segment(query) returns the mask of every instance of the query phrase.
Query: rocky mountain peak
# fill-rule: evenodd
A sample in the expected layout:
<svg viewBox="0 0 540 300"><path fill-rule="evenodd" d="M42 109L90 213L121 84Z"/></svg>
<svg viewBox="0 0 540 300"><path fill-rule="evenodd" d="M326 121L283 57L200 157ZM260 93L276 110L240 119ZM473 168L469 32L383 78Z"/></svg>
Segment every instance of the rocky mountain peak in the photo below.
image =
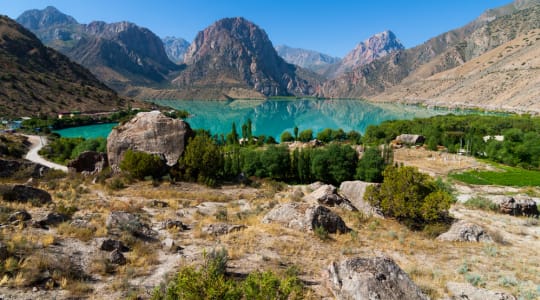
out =
<svg viewBox="0 0 540 300"><path fill-rule="evenodd" d="M180 63L184 62L184 56L190 46L189 42L182 38L171 36L169 36L162 38L162 40L166 53L170 60L176 63Z"/></svg>
<svg viewBox="0 0 540 300"><path fill-rule="evenodd" d="M210 52L219 52L235 44L241 45L248 55L261 51L266 52L272 52L273 46L266 33L255 24L241 17L221 19L199 33L189 48L185 56L185 63L191 64Z"/></svg>
<svg viewBox="0 0 540 300"><path fill-rule="evenodd" d="M21 24L27 28L31 30L36 30L45 27L49 27L61 25L69 25L78 24L76 20L72 17L61 12L56 8L52 6L48 6L42 10L35 9L26 11L18 18L17 17L17 22Z"/></svg>
<svg viewBox="0 0 540 300"><path fill-rule="evenodd" d="M188 65L187 69L174 80L175 84L184 87L208 86L210 83L223 89L238 88L255 91L264 96L287 95L306 95L314 92L313 85L298 76L297 71L303 71L304 78L310 77L309 72L287 63L278 55L267 35L266 32L253 23L241 17L221 19L199 33L185 55L184 62Z"/></svg>
<svg viewBox="0 0 540 300"><path fill-rule="evenodd" d="M376 34L364 41L359 43L351 52L346 55L342 61L342 71L346 71L356 67L368 64L377 59L385 56L393 52L405 49L403 45L392 31L388 30Z"/></svg>

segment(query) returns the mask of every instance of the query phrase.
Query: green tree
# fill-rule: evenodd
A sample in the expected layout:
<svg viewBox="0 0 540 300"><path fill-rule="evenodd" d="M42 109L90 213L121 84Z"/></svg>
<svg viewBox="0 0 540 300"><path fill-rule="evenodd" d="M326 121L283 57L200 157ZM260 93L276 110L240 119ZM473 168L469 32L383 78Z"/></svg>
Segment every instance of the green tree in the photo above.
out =
<svg viewBox="0 0 540 300"><path fill-rule="evenodd" d="M382 182L383 177L382 174L386 166L386 164L381 152L377 147L372 147L366 149L362 157L359 161L356 171L356 179L369 182Z"/></svg>
<svg viewBox="0 0 540 300"><path fill-rule="evenodd" d="M332 129L328 128L326 128L321 131L317 133L316 138L321 141L325 143L328 143L332 141L333 140Z"/></svg>
<svg viewBox="0 0 540 300"><path fill-rule="evenodd" d="M272 179L279 180L286 180L289 174L289 170L291 169L291 160L289 151L287 147L283 146L279 146L269 145L267 149L261 152L260 161L264 169L264 177L268 177Z"/></svg>
<svg viewBox="0 0 540 300"><path fill-rule="evenodd" d="M124 156L120 164L120 168L124 171L128 172L134 177L138 179L143 179L148 176L155 178L159 178L165 174L167 170L167 167L164 160L159 155L151 154L143 152L135 151L128 149L124 154Z"/></svg>
<svg viewBox="0 0 540 300"><path fill-rule="evenodd" d="M308 142L312 140L313 138L313 132L311 129L308 129L304 130L299 133L298 140L302 142Z"/></svg>
<svg viewBox="0 0 540 300"><path fill-rule="evenodd" d="M291 134L290 132L286 131L285 131L281 134L280 139L280 141L283 142L291 142L295 140Z"/></svg>
<svg viewBox="0 0 540 300"><path fill-rule="evenodd" d="M311 157L311 173L314 179L335 184L339 184L343 181L354 179L354 176L357 164L358 158L356 151L347 145L331 144L324 148L313 150Z"/></svg>
<svg viewBox="0 0 540 300"><path fill-rule="evenodd" d="M233 122L232 125L231 131L226 137L227 144L232 145L232 144L236 144L239 142L238 135L235 122Z"/></svg>
<svg viewBox="0 0 540 300"><path fill-rule="evenodd" d="M358 145L361 143L361 139L362 137L360 133L354 130L352 130L347 133L347 140L348 140L353 144Z"/></svg>
<svg viewBox="0 0 540 300"><path fill-rule="evenodd" d="M298 134L299 130L297 126L295 126L293 132L294 132L294 136L295 142L298 138Z"/></svg>
<svg viewBox="0 0 540 300"><path fill-rule="evenodd" d="M210 185L214 185L216 180L222 175L224 164L224 159L220 149L208 135L197 135L190 139L187 145L183 155L180 160L180 168L184 171L184 175L187 180L193 180Z"/></svg>

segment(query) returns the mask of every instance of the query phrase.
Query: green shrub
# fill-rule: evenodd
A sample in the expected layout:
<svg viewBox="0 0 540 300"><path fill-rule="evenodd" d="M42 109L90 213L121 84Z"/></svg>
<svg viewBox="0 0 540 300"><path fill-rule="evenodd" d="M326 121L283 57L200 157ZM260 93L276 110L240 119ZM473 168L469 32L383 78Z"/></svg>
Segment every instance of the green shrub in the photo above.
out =
<svg viewBox="0 0 540 300"><path fill-rule="evenodd" d="M491 211L495 211L495 212L499 210L499 208L497 204L493 202L488 199L481 197L473 197L466 201L464 204L466 207L484 210Z"/></svg>
<svg viewBox="0 0 540 300"><path fill-rule="evenodd" d="M285 131L281 134L280 139L280 141L283 142L290 142L294 141L294 137L293 136L290 132L286 131Z"/></svg>
<svg viewBox="0 0 540 300"><path fill-rule="evenodd" d="M308 142L312 140L313 138L313 132L311 129L308 129L301 131L298 136L298 140L302 142Z"/></svg>
<svg viewBox="0 0 540 300"><path fill-rule="evenodd" d="M159 178L165 174L166 170L166 165L164 161L160 156L137 151L136 152L130 149L125 152L124 157L120 164L120 168L124 171L129 172L134 178L142 180L147 176L151 176L153 178Z"/></svg>
<svg viewBox="0 0 540 300"><path fill-rule="evenodd" d="M438 187L434 180L427 175L419 172L416 168L404 166L402 167L388 166L383 173L384 180L380 186L369 186L365 194L365 199L373 205L380 208L385 216L393 217L410 228L418 230L423 228L428 224L442 222L448 218L448 210L453 200L452 196Z"/></svg>
<svg viewBox="0 0 540 300"><path fill-rule="evenodd" d="M183 155L179 161L179 167L183 170L184 179L210 185L215 185L217 179L221 177L224 169L224 157L219 146L207 135L199 134L192 138L190 138Z"/></svg>
<svg viewBox="0 0 540 300"><path fill-rule="evenodd" d="M286 274L285 278L281 279L272 272L256 272L248 275L246 279L242 281L237 281L227 277L226 272L226 266L228 259L226 251L224 249L217 251L213 251L209 254L204 256L204 262L202 267L198 270L192 267L184 267L167 286L156 287L153 292L152 299L191 299L195 300L202 299L293 299L302 299L303 293L303 287L294 270L289 269Z"/></svg>

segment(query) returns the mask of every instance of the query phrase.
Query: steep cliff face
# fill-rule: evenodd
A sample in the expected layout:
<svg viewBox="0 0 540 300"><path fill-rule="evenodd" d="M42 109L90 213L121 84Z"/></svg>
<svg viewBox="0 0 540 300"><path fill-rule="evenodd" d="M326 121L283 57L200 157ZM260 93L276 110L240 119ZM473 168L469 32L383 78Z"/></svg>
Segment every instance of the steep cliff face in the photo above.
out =
<svg viewBox="0 0 540 300"><path fill-rule="evenodd" d="M174 62L178 64L183 63L185 54L190 45L189 42L182 38L168 36L162 39L166 53L169 59Z"/></svg>
<svg viewBox="0 0 540 300"><path fill-rule="evenodd" d="M61 111L69 111L110 110L127 105L126 100L118 97L116 93L97 80L90 72L83 67L73 62L65 56L50 48L46 47L29 31L7 17L0 15L0 115L17 117L29 115L47 114L52 115Z"/></svg>
<svg viewBox="0 0 540 300"><path fill-rule="evenodd" d="M153 33L147 29L128 22L121 22L109 24L102 22L93 22L87 25L78 23L75 19L62 13L52 6L42 10L32 10L24 13L16 20L21 24L36 34L45 44L58 50L89 69L101 80L118 91L123 92L127 87L140 85L151 86L165 83L169 73L179 70L180 68L168 59L162 41Z"/></svg>
<svg viewBox="0 0 540 300"><path fill-rule="evenodd" d="M318 85L317 76L285 62L276 52L266 33L256 25L243 18L224 18L199 33L189 48L184 58L187 67L173 82L176 86L185 90L191 90L196 98L196 90L204 88L214 90L216 96L227 95L231 89L250 91L254 91L261 96L269 96L310 95L315 92L314 86Z"/></svg>
<svg viewBox="0 0 540 300"><path fill-rule="evenodd" d="M325 83L320 90L320 95L328 97L349 97L353 98L368 97L382 93L391 88L398 85L413 82L456 67L497 47L535 28L540 28L538 12L538 0L531 0L527 1L518 1L510 5L497 9L489 10L477 19L463 27L437 36L416 47L392 53L363 66L356 67L342 75Z"/></svg>

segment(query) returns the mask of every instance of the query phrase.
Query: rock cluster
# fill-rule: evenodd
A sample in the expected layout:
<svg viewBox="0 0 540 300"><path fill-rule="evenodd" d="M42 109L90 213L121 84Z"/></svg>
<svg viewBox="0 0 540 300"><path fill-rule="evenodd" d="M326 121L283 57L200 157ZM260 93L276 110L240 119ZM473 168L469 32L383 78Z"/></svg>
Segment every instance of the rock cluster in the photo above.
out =
<svg viewBox="0 0 540 300"><path fill-rule="evenodd" d="M540 214L536 202L532 199L528 197L520 196L516 196L512 197L505 197L498 202L500 212L503 213L518 216L538 217Z"/></svg>
<svg viewBox="0 0 540 300"><path fill-rule="evenodd" d="M117 171L125 153L129 149L148 153L161 155L165 158L167 165L171 166L175 165L183 152L189 139L193 134L189 124L181 120L170 118L157 111L138 113L135 117L126 123L113 128L107 139L107 154L111 168Z"/></svg>

